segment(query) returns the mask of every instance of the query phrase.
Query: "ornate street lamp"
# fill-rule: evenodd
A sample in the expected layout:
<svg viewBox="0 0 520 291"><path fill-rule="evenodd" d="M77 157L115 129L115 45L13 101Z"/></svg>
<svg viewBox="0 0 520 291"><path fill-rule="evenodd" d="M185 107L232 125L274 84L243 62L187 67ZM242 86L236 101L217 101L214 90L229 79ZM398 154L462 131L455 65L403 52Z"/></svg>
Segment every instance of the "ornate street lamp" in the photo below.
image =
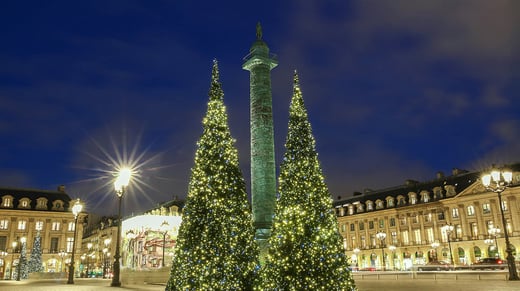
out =
<svg viewBox="0 0 520 291"><path fill-rule="evenodd" d="M488 229L488 233L494 237L495 248L496 248L498 254L498 248L497 237L498 235L501 231L501 229L497 227L492 227Z"/></svg>
<svg viewBox="0 0 520 291"><path fill-rule="evenodd" d="M121 286L120 277L120 251L121 229L121 204L125 189L129 184L132 172L130 168L122 168L120 171L118 176L114 183L115 191L119 199L118 212L118 218L117 235L116 248L114 257L113 270L113 276L111 286L116 287Z"/></svg>
<svg viewBox="0 0 520 291"><path fill-rule="evenodd" d="M166 236L168 232L169 227L169 223L167 221L163 221L161 225L160 226L160 230L163 236L163 240L162 255L162 267L165 267L165 256L166 240Z"/></svg>
<svg viewBox="0 0 520 291"><path fill-rule="evenodd" d="M448 241L450 256L450 261L454 268L454 263L452 251L451 245L451 241L450 237L451 235L454 230L454 226L450 224L447 224L440 228L446 233Z"/></svg>
<svg viewBox="0 0 520 291"><path fill-rule="evenodd" d="M72 212L74 216L75 221L74 224L74 234L72 244L72 250L71 261L69 267L69 271L67 284L74 284L74 263L75 249L77 233L77 226L79 214L80 214L83 208L83 206L78 197L72 208Z"/></svg>
<svg viewBox="0 0 520 291"><path fill-rule="evenodd" d="M497 169L493 167L493 169L489 173L485 173L481 178L482 184L487 190L492 192L497 193L499 202L499 209L500 207L502 221L506 246L507 257L509 273L509 280L520 280L517 272L515 263L515 259L512 253L512 250L507 229L507 224L504 212L501 194L505 190L510 186L512 182L512 178L513 174L511 170L505 169Z"/></svg>
<svg viewBox="0 0 520 291"><path fill-rule="evenodd" d="M383 263L382 270L385 271L386 263L384 251L384 241L386 237L386 233L381 231L376 234L376 238L380 241L380 245L382 252L382 261Z"/></svg>

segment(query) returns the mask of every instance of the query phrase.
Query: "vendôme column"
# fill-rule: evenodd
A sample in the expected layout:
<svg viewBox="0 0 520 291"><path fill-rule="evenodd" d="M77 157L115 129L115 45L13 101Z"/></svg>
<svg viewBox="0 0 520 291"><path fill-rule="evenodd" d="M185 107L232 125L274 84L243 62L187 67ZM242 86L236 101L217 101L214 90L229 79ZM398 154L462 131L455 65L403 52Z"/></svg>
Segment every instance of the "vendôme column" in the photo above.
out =
<svg viewBox="0 0 520 291"><path fill-rule="evenodd" d="M259 22L256 28L256 40L251 47L249 53L244 59L245 61L242 68L250 72L250 119L251 141L251 187L253 218L256 231L255 238L260 248L260 263L263 264L268 249L267 244L267 240L271 233L271 228L276 198L276 181L274 147L274 139L272 105L271 77L269 72L279 64L274 55L270 55L268 46L262 39L262 30Z"/></svg>

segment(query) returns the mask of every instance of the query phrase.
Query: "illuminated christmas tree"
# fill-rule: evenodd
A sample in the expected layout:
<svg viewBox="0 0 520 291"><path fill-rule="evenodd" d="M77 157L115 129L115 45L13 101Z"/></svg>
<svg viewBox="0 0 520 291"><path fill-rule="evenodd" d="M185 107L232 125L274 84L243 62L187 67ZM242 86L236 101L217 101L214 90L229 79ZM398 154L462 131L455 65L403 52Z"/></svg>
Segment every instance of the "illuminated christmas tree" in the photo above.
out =
<svg viewBox="0 0 520 291"><path fill-rule="evenodd" d="M29 260L28 265L28 271L29 273L38 272L43 272L44 268L42 264L42 259L41 238L39 230L34 240Z"/></svg>
<svg viewBox="0 0 520 291"><path fill-rule="evenodd" d="M217 62L214 60L207 112L203 120L203 132L197 144L195 163L192 169L187 198L183 213L183 221L180 227L171 270L166 290L250 290L258 268L257 258L258 250L254 240L254 231L251 212L247 199L245 182L239 167L238 154L228 126L228 119L223 99L223 91L221 87Z"/></svg>
<svg viewBox="0 0 520 291"><path fill-rule="evenodd" d="M279 184L279 197L276 205L272 233L269 241L270 247L266 262L261 274L261 283L257 290L356 290L352 274L348 267L348 262L343 249L343 240L338 231L336 216L333 211L331 195L325 182L315 147L315 142L300 88L297 74L295 73L294 80L293 95L290 108L288 134L285 146L286 150L280 169Z"/></svg>

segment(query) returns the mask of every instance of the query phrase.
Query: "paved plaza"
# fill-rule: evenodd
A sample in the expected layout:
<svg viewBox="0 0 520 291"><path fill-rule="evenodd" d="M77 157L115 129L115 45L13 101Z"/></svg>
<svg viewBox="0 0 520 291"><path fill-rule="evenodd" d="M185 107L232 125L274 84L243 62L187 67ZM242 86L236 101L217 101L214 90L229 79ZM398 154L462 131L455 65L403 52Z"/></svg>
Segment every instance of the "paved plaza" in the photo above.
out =
<svg viewBox="0 0 520 291"><path fill-rule="evenodd" d="M484 280L470 280L466 281L462 280L445 280L439 281L427 279L407 280L369 280L365 279L356 281L359 291L414 291L418 290L423 291L435 291L439 290L460 291L516 291L520 290L520 281ZM0 291L51 291L74 290L84 291L129 290L155 291L164 290L165 285L124 285L121 287L110 287L110 280L104 279L76 279L74 285L70 285L66 284L66 280L34 280L12 281L0 281Z"/></svg>

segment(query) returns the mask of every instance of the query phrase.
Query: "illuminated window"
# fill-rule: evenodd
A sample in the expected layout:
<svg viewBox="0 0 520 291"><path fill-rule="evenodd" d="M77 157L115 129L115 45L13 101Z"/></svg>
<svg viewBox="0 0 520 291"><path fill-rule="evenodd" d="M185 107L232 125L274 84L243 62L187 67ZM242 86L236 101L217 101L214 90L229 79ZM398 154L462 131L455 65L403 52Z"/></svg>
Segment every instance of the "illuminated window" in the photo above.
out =
<svg viewBox="0 0 520 291"><path fill-rule="evenodd" d="M508 209L507 201L505 200L503 200L502 203L502 209L503 211L507 211Z"/></svg>
<svg viewBox="0 0 520 291"><path fill-rule="evenodd" d="M373 201L370 201L370 200L366 202L367 206L367 211L371 211L374 210L374 205Z"/></svg>
<svg viewBox="0 0 520 291"><path fill-rule="evenodd" d="M388 197L387 200L387 207L392 207L396 206L394 204L394 198L392 197Z"/></svg>
<svg viewBox="0 0 520 291"><path fill-rule="evenodd" d="M461 238L462 236L462 226L460 224L456 224L458 225L455 225L455 237L457 238Z"/></svg>
<svg viewBox="0 0 520 291"><path fill-rule="evenodd" d="M420 244L422 243L421 236L421 231L420 229L416 229L412 232L414 232L414 236L416 244Z"/></svg>
<svg viewBox="0 0 520 291"><path fill-rule="evenodd" d="M45 222L41 221L36 221L35 225L35 229L38 231L44 230L43 229L43 223Z"/></svg>
<svg viewBox="0 0 520 291"><path fill-rule="evenodd" d="M366 242L366 238L363 234L363 236L361 236L361 246L362 248L366 248L367 246Z"/></svg>
<svg viewBox="0 0 520 291"><path fill-rule="evenodd" d="M489 203L486 203L482 204L483 215L484 214L489 214L491 212L490 205Z"/></svg>
<svg viewBox="0 0 520 291"><path fill-rule="evenodd" d="M75 229L75 223L73 222L69 222L68 225L68 231L74 231Z"/></svg>
<svg viewBox="0 0 520 291"><path fill-rule="evenodd" d="M475 214L475 209L473 205L469 205L467 208L467 212L468 216L474 216Z"/></svg>
<svg viewBox="0 0 520 291"><path fill-rule="evenodd" d="M380 219L379 222L379 228L383 228L384 226L384 219Z"/></svg>
<svg viewBox="0 0 520 291"><path fill-rule="evenodd" d="M431 228L425 228L427 237L429 243L431 243L435 241L434 237L434 233L433 228L429 227Z"/></svg>
<svg viewBox="0 0 520 291"><path fill-rule="evenodd" d="M401 232L402 238L403 243L406 245L410 244L409 243L409 237L408 230L403 231Z"/></svg>
<svg viewBox="0 0 520 291"><path fill-rule="evenodd" d="M51 230L54 231L59 231L60 229L60 222L54 221L53 220Z"/></svg>
<svg viewBox="0 0 520 291"><path fill-rule="evenodd" d="M376 237L375 234L371 234L370 236L371 242L372 247L377 247Z"/></svg>
<svg viewBox="0 0 520 291"><path fill-rule="evenodd" d="M397 244L398 244L397 232L393 231L392 233L391 231L392 244L396 245Z"/></svg>
<svg viewBox="0 0 520 291"><path fill-rule="evenodd" d="M74 240L72 237L67 237L66 252L72 252L72 251Z"/></svg>
<svg viewBox="0 0 520 291"><path fill-rule="evenodd" d="M48 210L47 209L47 201L49 200L45 199L47 198L41 197L37 199L36 205L36 209Z"/></svg>
<svg viewBox="0 0 520 291"><path fill-rule="evenodd" d="M60 239L56 237L52 237L51 240L50 249L50 253L58 253L59 240Z"/></svg>
<svg viewBox="0 0 520 291"><path fill-rule="evenodd" d="M452 208L452 217L455 218L459 218L459 212L458 208Z"/></svg>
<svg viewBox="0 0 520 291"><path fill-rule="evenodd" d="M430 213L426 213L428 214L424 214L424 221L427 222L431 222L432 220L432 214Z"/></svg>
<svg viewBox="0 0 520 291"><path fill-rule="evenodd" d="M1 230L5 230L8 229L9 222L10 221L6 219L2 219L1 221L0 219L0 228Z"/></svg>
<svg viewBox="0 0 520 291"><path fill-rule="evenodd" d="M396 222L395 218L390 218L390 225L391 227L395 227L396 226Z"/></svg>
<svg viewBox="0 0 520 291"><path fill-rule="evenodd" d="M13 197L9 195L7 195L2 197L2 207L8 208L12 208L13 206Z"/></svg>
<svg viewBox="0 0 520 291"><path fill-rule="evenodd" d="M19 220L18 223L18 230L24 230L26 229L27 221L23 220Z"/></svg>
<svg viewBox="0 0 520 291"><path fill-rule="evenodd" d="M473 222L471 224L470 222L470 227L472 234L473 237L477 237L478 235L478 227L477 223Z"/></svg>

